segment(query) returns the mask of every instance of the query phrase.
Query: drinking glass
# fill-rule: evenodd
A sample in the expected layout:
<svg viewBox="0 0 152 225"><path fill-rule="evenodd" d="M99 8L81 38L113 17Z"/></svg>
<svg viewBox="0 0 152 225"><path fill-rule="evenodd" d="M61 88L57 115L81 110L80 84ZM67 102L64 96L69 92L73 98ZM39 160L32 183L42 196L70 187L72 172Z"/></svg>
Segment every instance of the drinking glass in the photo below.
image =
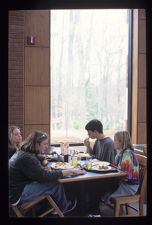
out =
<svg viewBox="0 0 152 225"><path fill-rule="evenodd" d="M77 167L78 163L77 157L75 156L73 156L71 161L71 165L74 167Z"/></svg>

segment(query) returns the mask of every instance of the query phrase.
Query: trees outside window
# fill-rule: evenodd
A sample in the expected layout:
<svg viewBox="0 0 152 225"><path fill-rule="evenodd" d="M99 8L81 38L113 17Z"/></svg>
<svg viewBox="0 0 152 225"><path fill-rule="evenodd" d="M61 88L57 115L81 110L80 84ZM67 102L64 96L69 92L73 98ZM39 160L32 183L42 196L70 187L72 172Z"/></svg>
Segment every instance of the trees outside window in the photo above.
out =
<svg viewBox="0 0 152 225"><path fill-rule="evenodd" d="M88 121L95 118L101 120L103 124L105 134L111 136L118 130L127 129L128 117L128 111L130 107L128 104L128 82L129 38L129 10L125 9L104 9L88 10L51 10L51 33L50 37L51 49L50 55L51 61L50 71L51 81L51 143L57 143L61 141L66 141L78 143L83 141L86 136L85 126Z"/></svg>

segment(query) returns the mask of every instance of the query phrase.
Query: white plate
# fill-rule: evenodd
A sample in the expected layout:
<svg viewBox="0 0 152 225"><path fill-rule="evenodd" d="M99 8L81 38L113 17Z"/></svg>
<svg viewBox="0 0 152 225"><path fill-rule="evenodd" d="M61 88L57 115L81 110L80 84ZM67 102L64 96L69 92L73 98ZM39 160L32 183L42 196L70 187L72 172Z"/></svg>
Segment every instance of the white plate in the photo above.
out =
<svg viewBox="0 0 152 225"><path fill-rule="evenodd" d="M68 163L66 162L55 162L51 164L51 167L54 169L70 169L75 168Z"/></svg>
<svg viewBox="0 0 152 225"><path fill-rule="evenodd" d="M90 155L86 153L77 153L79 154L75 154L75 156L80 157L90 157Z"/></svg>
<svg viewBox="0 0 152 225"><path fill-rule="evenodd" d="M106 161L93 161L92 164L93 166L97 166L100 167L98 166L102 167L106 167L110 165L110 163Z"/></svg>
<svg viewBox="0 0 152 225"><path fill-rule="evenodd" d="M112 169L112 167L110 166L104 167L106 168L99 168L99 166L92 166L91 170L103 171L107 171Z"/></svg>

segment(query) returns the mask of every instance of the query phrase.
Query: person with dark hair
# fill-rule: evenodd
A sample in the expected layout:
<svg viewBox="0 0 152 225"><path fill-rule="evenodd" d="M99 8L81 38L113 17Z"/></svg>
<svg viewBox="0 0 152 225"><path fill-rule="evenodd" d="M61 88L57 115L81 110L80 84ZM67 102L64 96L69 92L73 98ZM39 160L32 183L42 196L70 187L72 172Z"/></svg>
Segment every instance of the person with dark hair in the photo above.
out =
<svg viewBox="0 0 152 225"><path fill-rule="evenodd" d="M22 141L22 137L20 128L18 126L12 125L13 126L9 126L8 133L8 158L10 159L14 153L18 150Z"/></svg>
<svg viewBox="0 0 152 225"><path fill-rule="evenodd" d="M68 175L75 174L82 174L85 172L79 169L57 170L49 170L42 165L39 159L38 154L44 151L48 148L48 135L41 131L34 131L23 141L20 149L10 158L9 163L9 200L11 204L18 204L30 201L44 194L48 194L52 196L61 210L64 212L66 212L70 206L67 200L63 186L57 182L58 179Z"/></svg>
<svg viewBox="0 0 152 225"><path fill-rule="evenodd" d="M95 119L90 121L86 124L85 129L87 130L88 134L89 137L84 140L84 144L87 148L87 152L92 156L101 161L105 161L109 162L113 164L115 159L116 151L114 148L114 143L112 139L113 138L108 137L107 138L103 132L103 127L102 123L98 120ZM88 211L89 213L98 214L99 212L99 205L101 193L100 188L101 190L100 183L96 188L96 192L94 192L94 187L90 185L90 187L88 191ZM96 139L94 144L93 148L92 148L89 138L94 139ZM102 191L104 192L105 187L106 186L102 184Z"/></svg>
<svg viewBox="0 0 152 225"><path fill-rule="evenodd" d="M112 138L105 136L103 132L103 127L102 123L98 120L94 120L96 119L92 120L86 124L85 128L88 132L88 136L90 136L84 140L84 144L87 148L87 152L99 160L103 161L107 161L111 163L113 163L115 158L116 152L114 148L114 144ZM93 149L92 148L90 144L89 138L93 139L97 139L96 140L94 144Z"/></svg>

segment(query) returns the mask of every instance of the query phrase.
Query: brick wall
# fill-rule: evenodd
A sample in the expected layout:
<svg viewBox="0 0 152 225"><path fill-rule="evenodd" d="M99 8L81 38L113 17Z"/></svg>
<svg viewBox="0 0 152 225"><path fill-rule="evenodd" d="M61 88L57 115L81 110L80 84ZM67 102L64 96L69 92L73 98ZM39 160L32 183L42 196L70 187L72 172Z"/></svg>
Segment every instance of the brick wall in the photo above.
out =
<svg viewBox="0 0 152 225"><path fill-rule="evenodd" d="M9 125L16 125L20 127L23 134L24 118L24 66L24 11L17 10L19 11L9 11L9 23L8 44L8 121Z"/></svg>

